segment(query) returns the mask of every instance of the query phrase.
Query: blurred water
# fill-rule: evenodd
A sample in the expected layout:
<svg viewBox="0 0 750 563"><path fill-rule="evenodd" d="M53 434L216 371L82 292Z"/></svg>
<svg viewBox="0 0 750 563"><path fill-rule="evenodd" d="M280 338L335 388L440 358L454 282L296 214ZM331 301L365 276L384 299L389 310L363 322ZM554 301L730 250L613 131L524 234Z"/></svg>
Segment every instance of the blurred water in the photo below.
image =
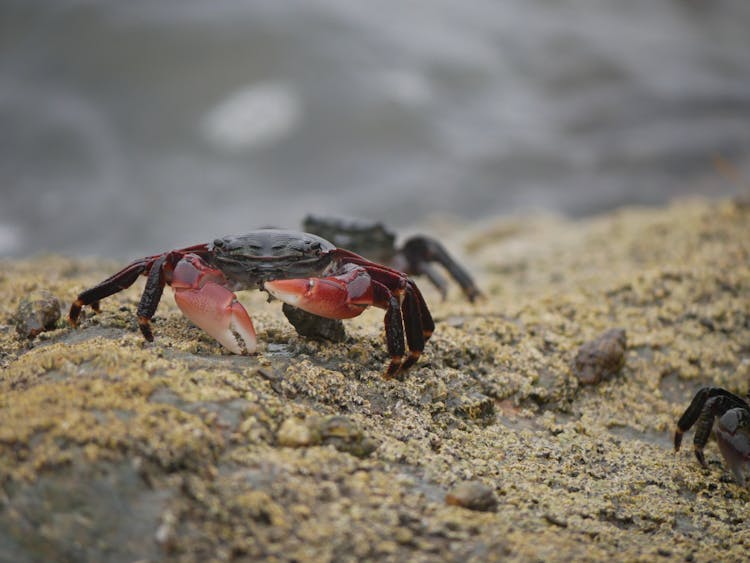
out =
<svg viewBox="0 0 750 563"><path fill-rule="evenodd" d="M345 0L156 0L132 1L0 0L0 256L50 251L131 257L266 225L295 227L307 211L379 219L402 230L432 215L454 215L468 220L540 207L579 215L628 203L657 203L683 193L732 191L730 183L705 181L715 175L711 160L718 155L744 163L750 153L750 3L746 0L383 0L374 3Z"/></svg>

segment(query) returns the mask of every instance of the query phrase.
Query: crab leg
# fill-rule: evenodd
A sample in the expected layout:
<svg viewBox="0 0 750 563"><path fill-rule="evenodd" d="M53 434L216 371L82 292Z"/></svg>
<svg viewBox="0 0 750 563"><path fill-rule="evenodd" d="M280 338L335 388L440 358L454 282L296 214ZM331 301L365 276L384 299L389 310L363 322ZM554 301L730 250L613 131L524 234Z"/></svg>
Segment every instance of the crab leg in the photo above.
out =
<svg viewBox="0 0 750 563"><path fill-rule="evenodd" d="M83 307L89 305L97 312L99 311L99 302L100 300L129 287L134 283L136 279L150 267L150 263L148 259L142 259L133 262L119 272L108 278L94 287L80 293L77 298L71 306L68 317L69 322L72 326L76 326L78 322L78 318Z"/></svg>
<svg viewBox="0 0 750 563"><path fill-rule="evenodd" d="M286 303L322 317L340 319L358 316L367 306L372 305L386 310L385 320L386 345L391 360L385 374L386 379L393 377L416 362L434 328L434 324L416 287L404 275L383 267L376 267L370 263L369 267L351 265L341 274L322 278L276 280L265 283L264 287L270 294ZM409 356L405 359L405 337L409 348ZM395 289L390 288L395 283Z"/></svg>
<svg viewBox="0 0 750 563"><path fill-rule="evenodd" d="M404 366L405 345L404 344L404 320L400 306L400 299L395 295L385 286L377 282L373 282L374 291L379 297L377 305L386 309L384 321L386 338L386 347L391 359L384 376L387 379L397 376Z"/></svg>
<svg viewBox="0 0 750 563"><path fill-rule="evenodd" d="M373 287L378 283L384 287L386 293L396 295L401 305L402 313L399 317L403 319L403 324L409 349L409 357L394 371L394 363L393 359L386 373L386 377L391 377L411 367L419 358L435 327L433 319L421 293L415 283L399 271L382 265L370 262L360 256L345 250L339 249L339 254L352 264L358 264L366 268L373 281ZM386 320L386 338L389 339L389 331L396 331ZM399 338L403 338L403 331L399 327ZM383 308L385 306L375 304Z"/></svg>
<svg viewBox="0 0 750 563"><path fill-rule="evenodd" d="M284 302L318 316L339 319L355 317L363 312L367 306L374 305L386 310L385 320L386 344L391 361L384 375L387 379L393 377L400 371L405 353L403 319L399 299L382 284L371 279L367 271L363 267L355 266L341 274L322 278L276 280L264 283L264 287L270 294Z"/></svg>
<svg viewBox="0 0 750 563"><path fill-rule="evenodd" d="M420 323L422 328L425 342L429 339L433 332L435 327L433 319L421 293L415 283L407 277L404 273L380 264L374 263L352 252L338 248L337 252L341 258L346 260L346 262L364 267L371 276L373 280L380 282L390 290L400 294L403 290L408 293L412 293L418 305L418 308L420 313L418 317L411 317L420 319Z"/></svg>
<svg viewBox="0 0 750 563"><path fill-rule="evenodd" d="M680 449L683 434L696 423L696 428L694 439L694 453L699 462L703 467L707 466L703 453L704 448L708 441L715 417L732 408L740 408L747 407L747 403L739 397L722 388L716 387L703 387L696 394L686 410L678 421L674 437L674 446L676 451Z"/></svg>
<svg viewBox="0 0 750 563"><path fill-rule="evenodd" d="M419 300L415 297L415 292L409 288L404 292L404 296L402 302L403 317L405 321L405 333L410 353L403 363L401 369L406 370L416 363L424 348L426 340L430 337L432 329L427 331L423 325L422 313L420 310Z"/></svg>
<svg viewBox="0 0 750 563"><path fill-rule="evenodd" d="M188 254L178 263L173 272L171 285L174 291L175 301L185 316L211 336L232 353L239 354L244 353L235 333L241 338L247 354L253 354L256 350L256 334L251 320L245 308L238 302L235 294L223 285L226 281L221 272L210 267L197 256Z"/></svg>
<svg viewBox="0 0 750 563"><path fill-rule="evenodd" d="M69 323L73 326L77 325L79 316L83 307L89 305L95 312L99 312L99 301L116 293L128 288L137 280L140 275L149 275L156 265L159 270L163 269L166 263L174 265L185 252L206 252L206 244L199 244L176 251L146 257L134 261L118 272L91 288L80 293L77 298L71 306L68 317ZM150 319L158 304L157 298L153 310L148 318ZM159 273L161 284L163 289L163 275ZM142 301L147 298L142 297ZM144 331L144 336L148 337Z"/></svg>
<svg viewBox="0 0 750 563"><path fill-rule="evenodd" d="M400 252L407 264L403 270L410 274L425 274L438 289L444 300L447 292L447 285L444 278L440 275L430 266L429 262L436 262L445 268L461 287L469 301L473 302L482 295L471 277L451 256L442 244L433 238L421 236L415 236L406 241Z"/></svg>

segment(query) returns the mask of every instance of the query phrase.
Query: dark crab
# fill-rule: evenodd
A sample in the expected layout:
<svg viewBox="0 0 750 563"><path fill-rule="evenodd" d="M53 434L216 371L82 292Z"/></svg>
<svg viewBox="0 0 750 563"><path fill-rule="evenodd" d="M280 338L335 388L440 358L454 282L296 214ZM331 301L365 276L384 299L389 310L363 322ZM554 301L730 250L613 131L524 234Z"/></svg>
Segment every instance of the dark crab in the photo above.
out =
<svg viewBox="0 0 750 563"><path fill-rule="evenodd" d="M678 421L674 437L674 445L676 452L680 448L683 434L695 424L696 428L693 441L695 455L702 467L707 467L703 451L713 428L721 454L739 483L744 486L745 482L743 467L750 459L750 406L746 400L720 387L704 387L698 390L690 404ZM717 417L718 421L714 429L714 422Z"/></svg>
<svg viewBox="0 0 750 563"><path fill-rule="evenodd" d="M192 246L136 260L96 286L81 293L70 308L69 321L75 327L82 307L89 305L98 312L100 300L129 287L141 274L148 277L137 311L139 326L148 342L154 339L149 323L158 306L165 284L172 287L177 305L186 316L232 353L255 353L256 337L252 322L244 307L238 302L233 291L255 288L265 291L284 302L318 316L336 319L353 318L371 305L385 309L385 328L387 349L391 359L384 376L392 377L414 365L435 328L432 317L418 288L404 273L368 260L350 251L339 248L317 235L287 230L261 229L243 235L218 238L211 243ZM410 352L406 357L405 340Z"/></svg>
<svg viewBox="0 0 750 563"><path fill-rule="evenodd" d="M338 246L347 248L374 261L386 264L409 275L425 275L438 290L443 298L447 296L448 282L432 264L440 264L460 286L469 301L473 302L482 295L471 277L453 258L441 243L430 237L420 235L409 238L400 247L396 246L396 236L380 223L375 223L310 216L304 219L303 230L328 239Z"/></svg>

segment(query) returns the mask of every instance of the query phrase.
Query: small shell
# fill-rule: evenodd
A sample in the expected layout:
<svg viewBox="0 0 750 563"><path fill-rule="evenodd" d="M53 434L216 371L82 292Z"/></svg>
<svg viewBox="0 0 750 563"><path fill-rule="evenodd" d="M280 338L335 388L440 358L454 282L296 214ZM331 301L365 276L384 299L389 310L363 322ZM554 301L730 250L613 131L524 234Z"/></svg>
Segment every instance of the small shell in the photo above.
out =
<svg viewBox="0 0 750 563"><path fill-rule="evenodd" d="M626 333L624 329L616 328L606 331L593 340L582 345L579 349L573 363L573 372L581 384L597 384L605 378L616 374L624 364L624 356L627 345Z"/></svg>

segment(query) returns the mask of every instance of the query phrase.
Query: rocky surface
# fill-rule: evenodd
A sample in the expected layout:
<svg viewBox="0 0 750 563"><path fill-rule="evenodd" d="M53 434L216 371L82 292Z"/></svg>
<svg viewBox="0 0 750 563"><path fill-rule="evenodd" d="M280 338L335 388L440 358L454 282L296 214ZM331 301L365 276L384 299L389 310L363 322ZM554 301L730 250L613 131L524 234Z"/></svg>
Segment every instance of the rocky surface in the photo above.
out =
<svg viewBox="0 0 750 563"><path fill-rule="evenodd" d="M381 378L386 363L380 310L372 310L346 323L346 340L340 343L302 339L286 321L279 306L255 291L239 295L254 319L262 345L256 357L232 357L180 315L167 291L154 323L155 343L143 342L134 315L142 283L104 301L99 316L87 311L78 330L59 322L32 340L18 335L12 321L23 299L45 289L65 304L122 265L49 256L0 263L0 561L195 561L267 558L279 560L660 560L745 560L750 543L750 494L726 471L713 441L706 450L709 468L702 470L687 447L675 455L672 445L673 426L699 386L712 382L744 396L750 383L750 209L735 202L689 201L663 209L628 209L577 223L549 216L502 221L446 233L447 246L474 271L487 297L480 305L467 304L456 288L444 303L427 283L420 283L438 324L423 357L402 382ZM582 385L572 368L578 349L613 327L627 332L625 355L599 384Z"/></svg>

